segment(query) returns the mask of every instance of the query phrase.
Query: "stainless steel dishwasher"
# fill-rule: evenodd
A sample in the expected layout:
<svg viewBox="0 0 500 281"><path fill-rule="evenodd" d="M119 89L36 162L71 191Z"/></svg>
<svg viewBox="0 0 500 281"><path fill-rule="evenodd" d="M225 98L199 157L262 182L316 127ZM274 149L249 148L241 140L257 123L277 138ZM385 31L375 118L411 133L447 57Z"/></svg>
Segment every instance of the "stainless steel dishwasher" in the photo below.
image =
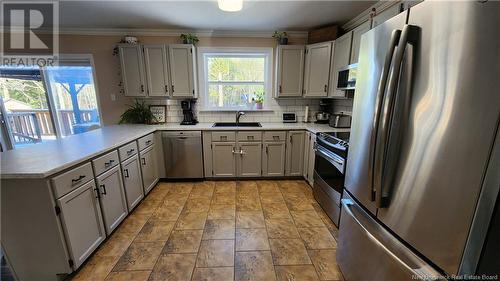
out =
<svg viewBox="0 0 500 281"><path fill-rule="evenodd" d="M177 131L173 132L162 132L162 138L166 172L166 178L203 178L203 164L202 141L201 131Z"/></svg>

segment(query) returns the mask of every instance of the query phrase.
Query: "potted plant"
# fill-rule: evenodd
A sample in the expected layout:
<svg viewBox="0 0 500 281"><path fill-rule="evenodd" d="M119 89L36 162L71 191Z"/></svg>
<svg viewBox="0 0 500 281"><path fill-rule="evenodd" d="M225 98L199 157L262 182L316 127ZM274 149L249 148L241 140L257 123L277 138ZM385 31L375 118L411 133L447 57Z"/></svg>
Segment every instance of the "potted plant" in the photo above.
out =
<svg viewBox="0 0 500 281"><path fill-rule="evenodd" d="M274 31L273 35L272 37L276 39L280 45L287 45L288 43L288 36L286 32L282 31Z"/></svg>
<svg viewBox="0 0 500 281"><path fill-rule="evenodd" d="M134 104L130 105L128 109L121 115L120 124L126 123L135 124L151 124L157 121L152 112L149 108L145 103L145 101L141 101L135 98Z"/></svg>
<svg viewBox="0 0 500 281"><path fill-rule="evenodd" d="M256 109L263 109L264 96L264 92L253 93L255 95L253 99L255 103L256 107Z"/></svg>
<svg viewBox="0 0 500 281"><path fill-rule="evenodd" d="M196 44L199 40L197 36L193 34L189 33L187 34L181 34L181 36L180 36L183 41L184 44Z"/></svg>

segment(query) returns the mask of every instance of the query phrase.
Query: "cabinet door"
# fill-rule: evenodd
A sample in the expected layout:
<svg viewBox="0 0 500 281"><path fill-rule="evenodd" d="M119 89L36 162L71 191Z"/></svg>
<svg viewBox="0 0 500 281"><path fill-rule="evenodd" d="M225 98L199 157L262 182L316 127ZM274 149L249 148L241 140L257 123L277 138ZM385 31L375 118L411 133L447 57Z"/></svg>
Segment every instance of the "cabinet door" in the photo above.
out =
<svg viewBox="0 0 500 281"><path fill-rule="evenodd" d="M236 177L236 168L235 153L236 151L235 142L213 142L212 145L212 172L214 177Z"/></svg>
<svg viewBox="0 0 500 281"><path fill-rule="evenodd" d="M371 21L369 20L368 20L354 29L353 28L352 35L351 53L350 58L350 64L357 63L359 58L359 53L361 36L366 32L370 30L371 25Z"/></svg>
<svg viewBox="0 0 500 281"><path fill-rule="evenodd" d="M309 163L308 161L309 155L309 146L311 137L311 133L307 131L306 133L305 131L304 146L304 159L303 164L304 162L303 173L303 177L307 180L308 167Z"/></svg>
<svg viewBox="0 0 500 281"><path fill-rule="evenodd" d="M239 177L253 177L260 176L262 171L262 142L239 142L238 145L238 165L237 163Z"/></svg>
<svg viewBox="0 0 500 281"><path fill-rule="evenodd" d="M335 48L334 53L332 57L331 68L331 74L329 96L334 97L345 97L345 92L342 90L337 90L338 78L338 73L340 69L344 68L349 65L351 49L352 37L352 32L350 32L336 39L334 43Z"/></svg>
<svg viewBox="0 0 500 281"><path fill-rule="evenodd" d="M99 204L97 197L99 192L96 187L93 179L87 183L57 200L61 211L61 220L65 235L70 256L74 263L74 269L78 268L92 253L101 243L106 237Z"/></svg>
<svg viewBox="0 0 500 281"><path fill-rule="evenodd" d="M262 158L263 176L285 176L285 157L286 159L285 146L286 148L285 142L264 142L264 149L262 153L263 154Z"/></svg>
<svg viewBox="0 0 500 281"><path fill-rule="evenodd" d="M123 176L128 209L131 210L139 203L144 196L143 185L142 179L139 162L139 158L137 155L121 163Z"/></svg>
<svg viewBox="0 0 500 281"><path fill-rule="evenodd" d="M302 96L303 82L304 56L305 50L304 46L298 45L280 45L278 48L277 80L277 97L298 97Z"/></svg>
<svg viewBox="0 0 500 281"><path fill-rule="evenodd" d="M307 179L310 185L313 186L314 182L314 174L315 154L316 135L311 133L311 138L309 142L309 146L305 149L309 149L308 160L308 166Z"/></svg>
<svg viewBox="0 0 500 281"><path fill-rule="evenodd" d="M157 167L157 161L156 156L154 152L155 144L146 149L140 152L140 160L143 184L144 190L144 194L148 194L151 189L155 186L159 179Z"/></svg>
<svg viewBox="0 0 500 281"><path fill-rule="evenodd" d="M98 189L100 193L100 201L106 230L109 235L128 214L127 204L125 194L120 167L117 166L104 173L96 178Z"/></svg>
<svg viewBox="0 0 500 281"><path fill-rule="evenodd" d="M124 92L125 96L141 97L146 96L146 89L145 80L144 65L141 47L138 45L123 45L119 47L119 53L121 66L122 80L123 85L125 93Z"/></svg>
<svg viewBox="0 0 500 281"><path fill-rule="evenodd" d="M381 24L391 18L399 14L402 10L401 3L394 5L383 11L379 13L377 12L376 16L373 17L373 21L372 28ZM408 3L414 3L414 1L411 1ZM415 1L417 4L418 2Z"/></svg>
<svg viewBox="0 0 500 281"><path fill-rule="evenodd" d="M194 51L193 53L194 47L191 45L176 44L172 45L169 45L169 59L171 83L171 97L195 97L194 88L194 64L193 66Z"/></svg>
<svg viewBox="0 0 500 281"><path fill-rule="evenodd" d="M287 135L286 160L286 176L302 176L302 174L304 163L304 145L305 131L289 131Z"/></svg>
<svg viewBox="0 0 500 281"><path fill-rule="evenodd" d="M145 65L148 96L169 96L169 80L167 58L167 49L165 45L144 45L144 51Z"/></svg>
<svg viewBox="0 0 500 281"><path fill-rule="evenodd" d="M305 90L304 97L326 97L328 94L328 90L330 67L332 45L331 41L326 43L321 43L309 45L306 48L304 86Z"/></svg>

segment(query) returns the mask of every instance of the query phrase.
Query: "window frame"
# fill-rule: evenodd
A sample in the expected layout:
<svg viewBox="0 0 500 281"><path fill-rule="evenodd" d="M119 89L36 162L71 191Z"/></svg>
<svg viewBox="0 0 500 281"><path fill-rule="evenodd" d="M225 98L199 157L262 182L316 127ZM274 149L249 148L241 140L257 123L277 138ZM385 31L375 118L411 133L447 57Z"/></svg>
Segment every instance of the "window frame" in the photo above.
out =
<svg viewBox="0 0 500 281"><path fill-rule="evenodd" d="M198 98L201 111L237 111L241 110L246 111L261 111L266 110L267 102L270 97L272 97L272 76L273 48L269 47L198 47L197 58L198 64L199 96ZM263 57L265 58L264 69L264 86L265 94L263 106L263 109L255 109L243 107L216 107L208 105L208 85L214 82L209 82L207 78L208 68L206 57L212 55L234 57L239 55L249 57L254 56ZM243 85L259 85L263 82L233 81L221 81L216 84Z"/></svg>

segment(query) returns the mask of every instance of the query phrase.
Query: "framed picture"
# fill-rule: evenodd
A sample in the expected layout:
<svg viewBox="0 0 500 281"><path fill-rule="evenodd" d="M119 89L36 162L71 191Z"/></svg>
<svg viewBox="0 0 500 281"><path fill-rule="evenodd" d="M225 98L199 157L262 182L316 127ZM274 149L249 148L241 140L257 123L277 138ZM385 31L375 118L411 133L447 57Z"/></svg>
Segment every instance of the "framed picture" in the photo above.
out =
<svg viewBox="0 0 500 281"><path fill-rule="evenodd" d="M156 119L156 122L154 123L165 123L166 121L166 105L150 105L149 108Z"/></svg>

